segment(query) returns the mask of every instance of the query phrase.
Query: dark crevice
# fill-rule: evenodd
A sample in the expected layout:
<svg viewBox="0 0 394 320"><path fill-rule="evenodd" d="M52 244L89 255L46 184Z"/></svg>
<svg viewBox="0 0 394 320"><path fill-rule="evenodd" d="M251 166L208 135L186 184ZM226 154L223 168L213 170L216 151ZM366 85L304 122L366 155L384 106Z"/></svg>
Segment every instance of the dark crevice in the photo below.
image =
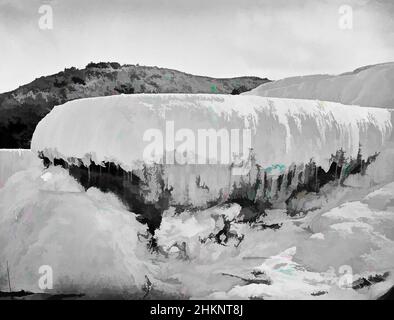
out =
<svg viewBox="0 0 394 320"><path fill-rule="evenodd" d="M144 196L144 192L147 188L146 182L138 176L132 172L128 172L115 164L110 162L104 162L101 166L91 162L89 166L83 165L82 161L73 159L76 164L71 164L61 159L55 159L51 161L41 153L40 156L43 160L44 165L47 167L52 164L56 166L61 166L69 171L70 175L74 177L85 189L95 187L104 192L111 192L117 195L128 208L132 212L137 213L137 218L140 222L148 225L149 230L153 235L155 230L159 227L162 219L162 215L165 210L169 208L169 202L172 190L166 188L160 174L155 175L155 179L158 183L161 189L159 199L153 203L149 203ZM145 178L148 173L144 172Z"/></svg>
<svg viewBox="0 0 394 320"><path fill-rule="evenodd" d="M291 203L301 192L312 193L318 193L323 186L330 182L337 181L338 185L344 186L344 182L349 175L359 174L364 175L368 166L375 161L379 153L375 153L374 155L367 158L367 160L363 159L362 160L361 149L360 147L357 157L354 159L346 159L344 151L341 148L336 154L331 156L331 164L329 169L326 173L321 167L317 167L315 162L312 160L305 165L304 171L299 173L299 177L298 181L304 181L297 184L297 187L293 190L285 202L287 206L288 213L292 215L297 213L291 207ZM294 175L296 169L294 167ZM286 175L290 176L290 172Z"/></svg>

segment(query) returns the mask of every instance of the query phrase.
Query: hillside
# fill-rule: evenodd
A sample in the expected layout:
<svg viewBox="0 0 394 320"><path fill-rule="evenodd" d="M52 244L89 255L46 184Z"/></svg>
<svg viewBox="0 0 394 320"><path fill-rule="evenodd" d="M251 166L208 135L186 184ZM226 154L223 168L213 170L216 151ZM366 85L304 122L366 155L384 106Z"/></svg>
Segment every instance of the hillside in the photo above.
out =
<svg viewBox="0 0 394 320"><path fill-rule="evenodd" d="M271 80L254 77L245 77L218 79L193 75L174 70L156 67L133 65L121 65L117 63L101 63L89 63L84 69L70 68L53 75L41 77L15 90L0 95L0 148L29 148L32 134L37 124L53 107L75 99L123 94L142 93L189 93L238 94L252 89Z"/></svg>
<svg viewBox="0 0 394 320"><path fill-rule="evenodd" d="M249 94L270 97L287 98L310 99L316 99L324 101L328 101L339 102L344 104L388 108L394 108L394 62L368 66L359 68L351 72L344 73L339 75L317 75L303 76L287 78L273 82L264 84L245 94Z"/></svg>

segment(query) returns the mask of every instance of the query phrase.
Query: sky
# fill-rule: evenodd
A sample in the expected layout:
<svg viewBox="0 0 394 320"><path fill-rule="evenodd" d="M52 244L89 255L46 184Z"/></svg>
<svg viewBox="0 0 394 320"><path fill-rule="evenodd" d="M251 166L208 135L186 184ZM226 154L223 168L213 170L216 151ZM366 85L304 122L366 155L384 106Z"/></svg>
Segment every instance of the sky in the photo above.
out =
<svg viewBox="0 0 394 320"><path fill-rule="evenodd" d="M320 73L339 74L362 66L394 60L394 1L390 0L203 0L196 1L182 0L54 0L41 1L33 0L0 0L0 92L10 91L39 77L56 73L72 66L82 68L90 62L111 61L123 64L137 64L170 68L193 74L217 77L229 77L250 75L275 79L294 76ZM53 13L53 23L51 29L41 29L39 22L48 11L39 11L42 5L49 5ZM345 4L351 7L353 23L349 24L349 11L342 11ZM342 27L345 20L347 28Z"/></svg>

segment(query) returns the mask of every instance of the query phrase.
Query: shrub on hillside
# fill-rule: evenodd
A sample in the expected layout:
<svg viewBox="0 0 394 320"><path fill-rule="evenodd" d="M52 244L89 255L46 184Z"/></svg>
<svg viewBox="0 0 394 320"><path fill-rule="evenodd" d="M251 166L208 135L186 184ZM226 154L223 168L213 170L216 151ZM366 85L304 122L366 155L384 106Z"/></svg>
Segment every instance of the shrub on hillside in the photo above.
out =
<svg viewBox="0 0 394 320"><path fill-rule="evenodd" d="M110 68L117 69L121 68L121 65L119 63L115 62L103 62L95 63L91 62L85 67L88 68L102 68L102 69L106 68Z"/></svg>

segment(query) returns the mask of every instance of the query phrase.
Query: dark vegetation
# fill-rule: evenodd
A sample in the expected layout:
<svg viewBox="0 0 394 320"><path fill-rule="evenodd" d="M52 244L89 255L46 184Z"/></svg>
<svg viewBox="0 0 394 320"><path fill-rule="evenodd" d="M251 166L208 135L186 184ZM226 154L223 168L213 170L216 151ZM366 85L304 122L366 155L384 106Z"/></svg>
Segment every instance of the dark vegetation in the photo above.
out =
<svg viewBox="0 0 394 320"><path fill-rule="evenodd" d="M78 77L74 76L73 75L72 80L75 84L86 85L85 81L82 79Z"/></svg>
<svg viewBox="0 0 394 320"><path fill-rule="evenodd" d="M91 62L85 67L88 68L98 68L105 69L105 68L120 69L121 67L121 65L119 63L115 62L103 62L95 63Z"/></svg>
<svg viewBox="0 0 394 320"><path fill-rule="evenodd" d="M120 85L120 87L115 87L115 89L113 89L119 93L124 94L132 94L136 91L135 90L131 85L122 85L124 84Z"/></svg>
<svg viewBox="0 0 394 320"><path fill-rule="evenodd" d="M243 85L239 87L233 89L231 93L233 95L238 95L244 92L245 92L249 91L247 87Z"/></svg>
<svg viewBox="0 0 394 320"><path fill-rule="evenodd" d="M29 148L32 135L34 131L36 125L41 119L45 115L38 113L35 109L34 111L34 106L26 105L23 110L0 110L0 148ZM6 117L7 121L2 121L4 120L3 115Z"/></svg>

